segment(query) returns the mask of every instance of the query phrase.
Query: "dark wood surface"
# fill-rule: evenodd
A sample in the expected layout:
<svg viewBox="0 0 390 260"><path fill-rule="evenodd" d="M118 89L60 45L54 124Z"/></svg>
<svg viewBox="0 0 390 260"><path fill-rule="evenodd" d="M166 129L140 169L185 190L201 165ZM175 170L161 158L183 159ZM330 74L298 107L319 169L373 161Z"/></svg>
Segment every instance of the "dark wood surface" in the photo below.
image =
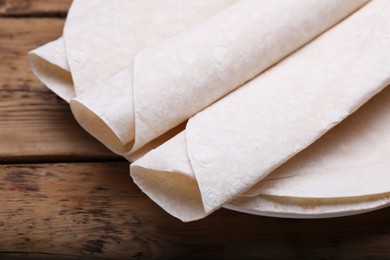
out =
<svg viewBox="0 0 390 260"><path fill-rule="evenodd" d="M26 55L28 51L60 36L66 12L71 1L65 0L0 0L0 163L0 255L0 259L19 258L47 259L103 258L119 259L128 258L175 258L184 259L217 258L243 259L276 258L339 259L363 258L376 259L390 258L390 208L350 217L314 220L292 220L253 216L222 209L203 220L190 223L182 223L166 213L156 205L134 185L129 175L128 163L119 159L82 130L72 117L68 105L44 87L32 74L27 64Z"/></svg>
<svg viewBox="0 0 390 260"><path fill-rule="evenodd" d="M248 215L226 210L221 210L203 220L190 223L183 223L167 214L150 200L131 182L128 172L128 164L124 162L114 163L81 163L4 165L0 167L0 200L1 206L0 219L1 245L0 256L18 255L63 257L92 256L114 258L124 258L132 256L144 257L197 258L205 255L209 256L229 258L241 258L304 256L324 259L338 257L384 257L390 254L389 245L390 241L389 210L383 210L361 215L334 219L312 220L296 220L271 218Z"/></svg>
<svg viewBox="0 0 390 260"><path fill-rule="evenodd" d="M24 17L33 16L31 17L43 16L62 17L66 16L67 11L72 1L70 0L0 0L0 16L7 17Z"/></svg>
<svg viewBox="0 0 390 260"><path fill-rule="evenodd" d="M16 18L0 17L0 125L0 162L13 162L52 161L109 160L118 158L82 130L71 115L69 105L56 96L36 79L28 65L27 52L37 47L57 38L61 35L64 22L64 19L52 18L24 18L20 17Z"/></svg>

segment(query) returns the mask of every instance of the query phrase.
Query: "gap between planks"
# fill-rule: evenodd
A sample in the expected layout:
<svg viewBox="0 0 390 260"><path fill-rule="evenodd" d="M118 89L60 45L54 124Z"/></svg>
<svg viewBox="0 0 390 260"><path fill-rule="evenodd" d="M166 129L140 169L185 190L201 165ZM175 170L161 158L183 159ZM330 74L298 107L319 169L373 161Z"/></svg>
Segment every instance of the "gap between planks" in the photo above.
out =
<svg viewBox="0 0 390 260"><path fill-rule="evenodd" d="M36 19L43 18L50 18L65 19L67 15L67 12L57 12L51 13L39 12L35 12L37 13L33 13L23 14L25 13L18 14L20 13L12 14L1 14L0 12L0 18L12 18L16 19L33 18L38 18Z"/></svg>

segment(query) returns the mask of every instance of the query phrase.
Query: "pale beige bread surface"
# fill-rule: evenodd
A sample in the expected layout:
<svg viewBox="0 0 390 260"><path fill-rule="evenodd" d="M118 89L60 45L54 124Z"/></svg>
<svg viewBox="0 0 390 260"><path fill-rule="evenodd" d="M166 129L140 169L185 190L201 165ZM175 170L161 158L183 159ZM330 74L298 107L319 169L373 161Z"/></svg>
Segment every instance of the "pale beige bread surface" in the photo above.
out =
<svg viewBox="0 0 390 260"><path fill-rule="evenodd" d="M387 36L390 32L390 10L388 1L377 0L370 3L347 19L274 67L190 119L185 131L131 165L132 178L150 197L171 214L185 221L201 218L210 213L249 189L290 158L308 146L354 111L390 83L390 41ZM386 163L377 158L376 165L378 171L372 172L388 178ZM369 131L378 130L377 136L383 135L390 126L384 121ZM364 182L359 182L354 193L362 195L367 192ZM354 177L351 173L356 166L345 167L345 176ZM358 138L356 146L360 146Z"/></svg>
<svg viewBox="0 0 390 260"><path fill-rule="evenodd" d="M32 69L35 74L40 80L60 97L64 100L69 103L71 99L75 97L75 92L73 84L72 76L70 72L69 66L66 58L65 51L64 41L62 37L56 40L38 48L29 53L29 57L30 65Z"/></svg>
<svg viewBox="0 0 390 260"><path fill-rule="evenodd" d="M259 1L247 0L241 1L216 0L207 2L189 1L177 3L173 1L162 1L157 4L151 1L136 2L110 1L75 1L71 9L64 31L65 50L62 55L69 65L75 87L75 98L69 87L69 81L54 83L44 77L46 68L36 69L38 75L54 90L67 100L71 99L71 106L76 118L83 127L112 150L131 159L135 159L128 154L137 150L170 129L178 125L197 112L292 52L344 18L367 2L366 0L352 1L342 1L338 0L314 2L310 1ZM64 62L50 57L52 51L48 50L49 54L37 56L49 59L47 63L57 65Z"/></svg>
<svg viewBox="0 0 390 260"><path fill-rule="evenodd" d="M289 160L246 193L247 196L254 196L260 194L289 197L326 198L334 198L381 194L390 191L390 86L386 88L370 100L366 104L353 114L306 149Z"/></svg>
<svg viewBox="0 0 390 260"><path fill-rule="evenodd" d="M132 100L131 79L126 76L131 73L134 56L143 48L156 43L204 20L235 2L228 0L213 0L206 3L197 1L185 2L179 4L169 1L161 1L157 4L153 1L74 1L65 26L65 38L59 39L59 45L66 43L68 51L62 50L62 61L56 58L52 50L53 43L44 46L45 50L32 52L32 62L38 75L44 82L48 82L47 78L52 79L53 75L40 59L45 59L49 65L53 64L57 68L65 62L73 66L72 73L74 84L74 95L69 93L69 83L64 86L62 78L56 83L47 86L68 101L72 100L72 109L79 111L76 117L82 126L93 128L90 133L116 152L122 154L129 150L127 144L132 137L124 136L131 132L134 127L129 121L132 117ZM108 121L117 123L114 131L106 125ZM118 130L125 133L117 135ZM86 49L88 54L79 50ZM178 14L186 12L185 16ZM84 64L77 63L84 60ZM64 95L64 88L68 93ZM100 110L94 114L93 110ZM115 14L115 18L109 14ZM74 99L76 94L78 99Z"/></svg>

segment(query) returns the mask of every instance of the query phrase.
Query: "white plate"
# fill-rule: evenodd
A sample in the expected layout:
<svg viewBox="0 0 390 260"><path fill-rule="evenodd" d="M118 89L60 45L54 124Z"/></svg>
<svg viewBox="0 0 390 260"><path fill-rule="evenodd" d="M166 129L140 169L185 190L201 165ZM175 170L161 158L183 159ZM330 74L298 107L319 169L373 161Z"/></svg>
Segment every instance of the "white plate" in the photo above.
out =
<svg viewBox="0 0 390 260"><path fill-rule="evenodd" d="M390 193L348 198L328 199L289 198L280 198L272 196L260 196L253 198L240 198L235 200L231 203L224 206L227 209L245 213L263 216L283 218L306 219L329 218L347 216L369 212L390 206Z"/></svg>

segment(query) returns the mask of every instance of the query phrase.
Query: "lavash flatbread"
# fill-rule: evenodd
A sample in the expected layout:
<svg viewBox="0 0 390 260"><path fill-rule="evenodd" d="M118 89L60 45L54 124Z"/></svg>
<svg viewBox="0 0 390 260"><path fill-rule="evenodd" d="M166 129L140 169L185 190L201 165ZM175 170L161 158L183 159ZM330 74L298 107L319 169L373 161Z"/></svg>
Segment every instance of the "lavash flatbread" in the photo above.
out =
<svg viewBox="0 0 390 260"><path fill-rule="evenodd" d="M388 166L386 156L390 146L386 134L390 126L386 116L386 106L374 106L359 113L364 120L374 120L368 131L360 119L347 119L345 123L273 172L275 168L306 147L364 103L388 84L388 52L385 47L389 43L385 36L389 34L389 9L386 1L376 0L318 38L314 38L346 17L368 1L340 0L318 1L228 1L216 0L204 2L196 1L118 1L75 1L69 14L63 37L30 53L30 60L34 71L43 82L71 105L75 117L84 128L113 151L131 160L140 157L184 129L185 125L181 123L201 110L207 108L190 120L186 130L136 162L131 168L132 176L141 189L171 214L185 221L202 218L222 206L248 212L265 212L271 215L324 217L347 212L353 213L388 205ZM213 105L206 107L254 77L256 78ZM306 44L303 48L261 75L260 73ZM339 148L343 144L356 152L346 152ZM372 153L366 157L366 149L369 144L373 145ZM331 146L339 153L328 153ZM360 130L365 131L366 135L355 134ZM342 179L346 185L340 185L337 179ZM389 96L385 90L381 100Z"/></svg>
<svg viewBox="0 0 390 260"><path fill-rule="evenodd" d="M131 165L132 177L145 193L171 214L185 221L197 219L207 215L246 191L290 158L308 146L384 88L390 83L390 51L388 47L390 43L390 7L387 1L378 0L370 3L347 19L266 72L190 119L185 131Z"/></svg>
<svg viewBox="0 0 390 260"><path fill-rule="evenodd" d="M367 0L326 0L318 1L304 0L280 1L254 0L172 1L125 1L116 0L108 2L100 1L74 1L64 28L64 52L74 85L74 95L70 93L69 81L56 83L44 78L46 68L40 68L41 64L36 57L51 58L40 53L32 53L32 63L39 76L62 96L69 100L73 113L80 124L91 134L113 151L124 156L130 160L134 158L131 154L182 122L308 42L344 18L367 2ZM56 64L64 61L53 60L48 64ZM53 77L53 71L49 71L49 78ZM61 45L61 38L57 44Z"/></svg>

